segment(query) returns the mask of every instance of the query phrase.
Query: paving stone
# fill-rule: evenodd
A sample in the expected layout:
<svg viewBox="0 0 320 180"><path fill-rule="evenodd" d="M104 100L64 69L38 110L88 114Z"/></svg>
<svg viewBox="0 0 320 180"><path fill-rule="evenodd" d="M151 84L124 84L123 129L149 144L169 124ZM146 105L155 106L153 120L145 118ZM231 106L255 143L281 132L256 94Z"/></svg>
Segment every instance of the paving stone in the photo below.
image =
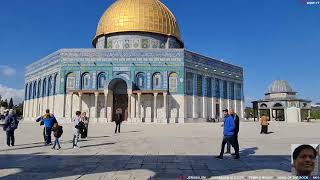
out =
<svg viewBox="0 0 320 180"><path fill-rule="evenodd" d="M22 122L15 133L17 146L8 148L0 145L0 179L7 179L105 179L109 180L120 179L164 179L173 178L183 175L207 175L211 176L226 175L270 174L275 175L291 175L291 144L302 143L319 143L318 132L320 128L320 123L303 123L295 124L271 123L269 129L275 133L262 136L259 133L260 124L251 122L240 122L240 128L239 141L241 149L241 160L235 160L228 153L222 161L213 157L219 153L222 139L222 129L219 123L205 124L175 124L166 126L150 124L124 124L122 128L124 133L113 135L114 125L90 124L89 136L88 140L79 142L83 148L77 149L71 149L72 129L72 124L64 124L64 133L61 139L63 148L59 151L53 150L48 146L42 146L42 128L35 124ZM5 133L0 131L0 139L5 139Z"/></svg>

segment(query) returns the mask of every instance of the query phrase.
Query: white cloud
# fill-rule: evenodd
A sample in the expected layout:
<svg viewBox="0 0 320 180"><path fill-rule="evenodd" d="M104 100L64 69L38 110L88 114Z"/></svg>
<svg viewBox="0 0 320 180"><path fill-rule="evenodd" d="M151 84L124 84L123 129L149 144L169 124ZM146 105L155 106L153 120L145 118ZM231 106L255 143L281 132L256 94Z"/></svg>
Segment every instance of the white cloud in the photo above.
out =
<svg viewBox="0 0 320 180"><path fill-rule="evenodd" d="M2 100L3 100L7 99L9 103L10 98L13 98L14 104L16 104L21 103L24 99L24 89L15 89L7 87L1 84L0 85L0 94L2 98Z"/></svg>
<svg viewBox="0 0 320 180"><path fill-rule="evenodd" d="M14 76L16 74L16 70L13 68L9 66L5 65L0 65L0 75L7 76L7 77Z"/></svg>

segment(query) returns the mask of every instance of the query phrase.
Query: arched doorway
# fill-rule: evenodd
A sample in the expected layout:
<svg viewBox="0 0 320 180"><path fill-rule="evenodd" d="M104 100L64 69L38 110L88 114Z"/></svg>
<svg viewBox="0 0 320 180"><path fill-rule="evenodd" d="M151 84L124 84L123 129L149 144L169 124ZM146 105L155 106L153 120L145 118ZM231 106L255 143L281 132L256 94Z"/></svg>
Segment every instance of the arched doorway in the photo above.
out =
<svg viewBox="0 0 320 180"><path fill-rule="evenodd" d="M272 117L277 121L285 121L285 114L283 105L279 103L277 103L273 106L272 111Z"/></svg>
<svg viewBox="0 0 320 180"><path fill-rule="evenodd" d="M127 91L128 87L126 81L120 78L116 78L118 79L113 79L109 84L108 88L111 92L112 90L113 98L112 115L114 120L114 114L115 116L116 112L120 112L123 114L124 120L127 120L128 116L128 93Z"/></svg>

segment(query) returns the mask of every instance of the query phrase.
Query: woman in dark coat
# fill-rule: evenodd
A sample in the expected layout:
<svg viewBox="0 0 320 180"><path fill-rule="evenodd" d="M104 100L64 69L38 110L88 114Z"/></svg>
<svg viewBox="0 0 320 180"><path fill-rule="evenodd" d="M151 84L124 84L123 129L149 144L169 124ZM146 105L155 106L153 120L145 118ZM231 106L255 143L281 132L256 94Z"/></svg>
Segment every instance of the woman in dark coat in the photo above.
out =
<svg viewBox="0 0 320 180"><path fill-rule="evenodd" d="M123 120L123 116L121 112L121 109L117 109L117 110L114 117L114 121L116 125L115 131L115 135L117 132L117 130L119 134L120 132L120 127Z"/></svg>

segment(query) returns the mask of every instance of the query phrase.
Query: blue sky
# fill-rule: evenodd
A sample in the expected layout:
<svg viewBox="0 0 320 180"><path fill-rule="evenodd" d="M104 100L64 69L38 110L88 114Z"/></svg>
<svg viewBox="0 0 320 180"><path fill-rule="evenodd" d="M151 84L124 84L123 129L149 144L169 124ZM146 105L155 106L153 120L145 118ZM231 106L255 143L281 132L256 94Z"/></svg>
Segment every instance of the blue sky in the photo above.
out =
<svg viewBox="0 0 320 180"><path fill-rule="evenodd" d="M175 15L179 23L183 40L187 49L243 67L245 75L245 96L248 101L262 97L268 86L273 80L280 79L287 80L294 89L299 92L299 97L309 99L320 103L320 82L319 78L320 66L320 5L307 5L301 0L202 0L195 1L189 0L162 0L171 10ZM57 0L53 1L25 0L7 0L0 3L0 94L6 91L12 91L23 88L25 66L61 48L92 48L91 41L95 33L97 24L101 16L106 9L115 0Z"/></svg>

